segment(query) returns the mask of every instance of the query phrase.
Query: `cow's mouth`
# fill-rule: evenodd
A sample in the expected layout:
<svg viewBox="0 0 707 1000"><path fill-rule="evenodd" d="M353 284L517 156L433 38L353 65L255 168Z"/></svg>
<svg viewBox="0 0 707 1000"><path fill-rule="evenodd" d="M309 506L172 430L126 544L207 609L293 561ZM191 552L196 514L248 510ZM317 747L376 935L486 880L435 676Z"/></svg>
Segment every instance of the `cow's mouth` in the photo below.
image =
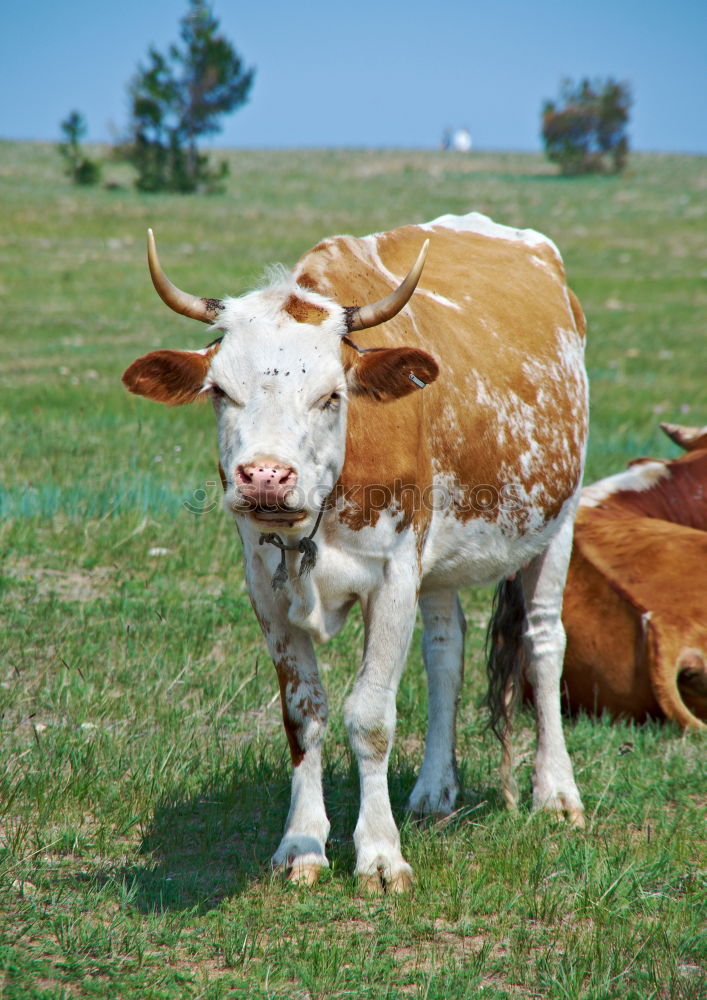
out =
<svg viewBox="0 0 707 1000"><path fill-rule="evenodd" d="M256 505L251 508L249 512L252 518L261 523L286 525L290 526L302 522L307 516L307 512L301 509L295 510L275 506L263 505Z"/></svg>

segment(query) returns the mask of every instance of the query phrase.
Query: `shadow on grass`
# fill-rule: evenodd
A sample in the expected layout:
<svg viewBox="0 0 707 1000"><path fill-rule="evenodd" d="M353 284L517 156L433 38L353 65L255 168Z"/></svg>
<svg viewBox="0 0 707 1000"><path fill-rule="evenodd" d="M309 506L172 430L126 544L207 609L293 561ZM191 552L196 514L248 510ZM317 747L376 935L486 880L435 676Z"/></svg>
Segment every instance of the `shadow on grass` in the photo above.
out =
<svg viewBox="0 0 707 1000"><path fill-rule="evenodd" d="M195 909L202 912L215 908L224 900L247 892L249 888L272 877L270 861L282 835L289 807L290 787L289 759L260 756L246 748L229 771L216 775L189 799L171 795L158 805L148 828L144 832L140 849L146 863L127 866L121 874L133 906L145 913ZM326 854L334 871L352 873L354 864L353 834L359 805L357 769L349 752L345 752L324 771L324 795L331 828ZM416 775L411 763L399 757L391 766L389 778L391 800L396 821L404 830L409 820L405 805ZM470 790L461 800L460 818L471 809L477 820L500 807L493 795ZM438 835L433 823L414 828L433 839Z"/></svg>
<svg viewBox="0 0 707 1000"><path fill-rule="evenodd" d="M145 857L145 864L128 867L124 873L134 905L142 912L190 909L208 910L217 906L224 899L243 893L255 882L270 875L269 859L277 846L286 819L289 802L289 762L282 757L259 755L251 748L245 748L229 768L213 775L197 792L186 798L180 797L179 788L158 803L151 821L144 831L140 851Z"/></svg>
<svg viewBox="0 0 707 1000"><path fill-rule="evenodd" d="M273 876L270 861L284 830L290 799L290 759L245 748L229 769L213 776L199 791L188 798L180 798L178 793L164 798L156 808L151 822L144 832L140 850L146 859L144 865L132 865L122 872L134 906L143 912L194 909L205 911L216 907L225 899L240 895L256 884ZM358 802L358 777L345 756L324 771L324 793L332 830L327 852L332 867L350 868L353 855L351 839Z"/></svg>

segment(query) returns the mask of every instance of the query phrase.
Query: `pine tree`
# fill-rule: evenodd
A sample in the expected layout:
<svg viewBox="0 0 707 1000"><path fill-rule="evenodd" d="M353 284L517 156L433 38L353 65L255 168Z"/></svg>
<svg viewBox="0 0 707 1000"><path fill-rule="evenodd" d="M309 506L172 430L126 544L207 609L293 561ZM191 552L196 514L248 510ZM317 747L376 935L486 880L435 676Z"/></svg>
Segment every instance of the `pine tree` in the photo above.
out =
<svg viewBox="0 0 707 1000"><path fill-rule="evenodd" d="M180 22L182 46L171 45L166 56L150 47L147 67L140 66L130 88L131 110L131 136L127 149L128 157L138 170L137 187L146 191L166 190L184 192L215 188L227 171L225 162L216 171L209 165L208 158L197 150L197 142L200 137L217 133L220 128L219 119L247 101L254 77L254 68L245 69L240 57L229 41L219 34L219 24L205 0L189 0L189 10Z"/></svg>

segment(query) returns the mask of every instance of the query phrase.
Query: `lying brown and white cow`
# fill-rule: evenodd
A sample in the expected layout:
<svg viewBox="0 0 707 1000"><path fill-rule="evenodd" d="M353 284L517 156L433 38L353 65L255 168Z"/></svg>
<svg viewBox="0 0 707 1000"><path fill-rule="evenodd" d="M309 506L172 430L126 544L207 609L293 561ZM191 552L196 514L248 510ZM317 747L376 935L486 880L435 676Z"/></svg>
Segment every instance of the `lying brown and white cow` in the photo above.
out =
<svg viewBox="0 0 707 1000"><path fill-rule="evenodd" d="M449 813L459 792L454 747L456 706L462 684L464 619L456 593L461 586L493 583L520 571L506 589L505 614L497 623L497 652L491 672L496 728L505 711L504 690L517 664L516 647L525 628L538 713L538 741L534 780L534 806L565 812L580 825L583 811L561 728L559 685L565 643L561 607L584 454L587 425L583 314L566 283L561 257L552 242L534 231L510 229L473 213L361 238L338 236L322 242L264 288L239 298L201 299L178 290L162 273L151 232L148 243L151 274L158 293L173 310L212 324L213 343L201 351L156 351L134 362L123 376L129 391L172 405L210 396L215 411L227 510L232 511L242 541L249 594L277 671L293 767L291 807L274 862L297 879L312 881L323 866L329 825L322 796L321 753L328 703L318 673L313 644L337 633L354 603L361 603L365 625L364 657L345 707L345 720L360 769L360 813L354 836L357 874L369 885L401 890L411 882L389 801L386 773L396 720L396 693L420 603L424 627L423 648L429 688L429 721L424 763L408 804L418 813ZM376 326L372 347L357 346L358 332ZM416 256L418 261L400 286L400 279Z"/></svg>
<svg viewBox="0 0 707 1000"><path fill-rule="evenodd" d="M677 425L662 425L665 432L688 452L675 460L639 459L625 471L584 488L576 520L574 549L566 586L563 617L568 639L562 685L570 708L643 719L650 717L674 719L682 726L702 727L707 717L707 428L684 428Z"/></svg>

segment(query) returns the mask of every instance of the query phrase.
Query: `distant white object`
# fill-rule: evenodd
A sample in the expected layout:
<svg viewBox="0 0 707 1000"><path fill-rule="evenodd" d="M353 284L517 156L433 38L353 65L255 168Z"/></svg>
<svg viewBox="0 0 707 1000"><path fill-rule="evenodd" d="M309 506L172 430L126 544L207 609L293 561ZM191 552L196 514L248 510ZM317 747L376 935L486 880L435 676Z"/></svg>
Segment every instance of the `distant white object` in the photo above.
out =
<svg viewBox="0 0 707 1000"><path fill-rule="evenodd" d="M471 132L466 128L457 128L459 129L445 130L442 141L442 148L464 153L471 151L472 146Z"/></svg>
<svg viewBox="0 0 707 1000"><path fill-rule="evenodd" d="M460 128L453 133L452 140L452 147L455 151L462 152L470 152L472 145L472 141L470 131L465 128Z"/></svg>

